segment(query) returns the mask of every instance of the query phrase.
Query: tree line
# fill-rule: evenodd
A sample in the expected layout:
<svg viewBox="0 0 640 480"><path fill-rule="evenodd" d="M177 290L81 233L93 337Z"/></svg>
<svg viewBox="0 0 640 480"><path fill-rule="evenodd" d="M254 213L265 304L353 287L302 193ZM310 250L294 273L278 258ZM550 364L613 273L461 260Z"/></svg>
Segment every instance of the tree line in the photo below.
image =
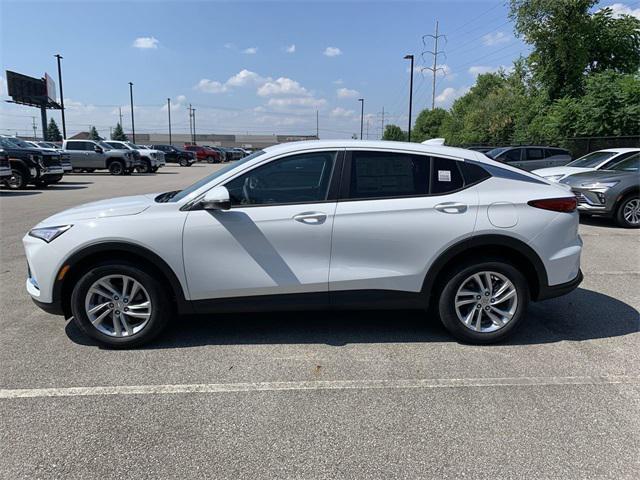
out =
<svg viewBox="0 0 640 480"><path fill-rule="evenodd" d="M510 0L510 18L514 21L515 35L531 46L531 54L518 58L510 69L479 75L468 92L454 101L450 109L423 110L417 117L411 133L412 141L420 142L430 138L443 137L449 145L505 145L517 143L544 143L562 145L570 137L640 135L640 19L627 15L615 16L610 7L593 11L598 0ZM406 140L407 134L399 126L391 124L386 126L383 140Z"/></svg>

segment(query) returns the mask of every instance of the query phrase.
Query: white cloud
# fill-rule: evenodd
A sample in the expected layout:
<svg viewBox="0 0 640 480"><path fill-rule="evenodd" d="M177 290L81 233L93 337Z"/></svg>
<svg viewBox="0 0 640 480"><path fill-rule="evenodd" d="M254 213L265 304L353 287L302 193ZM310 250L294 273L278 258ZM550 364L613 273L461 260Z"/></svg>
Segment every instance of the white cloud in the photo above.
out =
<svg viewBox="0 0 640 480"><path fill-rule="evenodd" d="M134 40L132 47L140 49L157 49L159 42L155 37L151 36L152 37L139 37Z"/></svg>
<svg viewBox="0 0 640 480"><path fill-rule="evenodd" d="M225 43L224 46L224 48L229 49L234 49L235 47L236 46L232 43Z"/></svg>
<svg viewBox="0 0 640 480"><path fill-rule="evenodd" d="M339 99L340 98L352 98L356 97L360 94L357 90L345 88L340 88L335 91Z"/></svg>
<svg viewBox="0 0 640 480"><path fill-rule="evenodd" d="M440 94L436 96L435 100L437 104L444 105L450 105L457 98L463 95L469 91L469 87L462 87L457 89L452 87L446 87Z"/></svg>
<svg viewBox="0 0 640 480"><path fill-rule="evenodd" d="M285 47L285 51L288 53L295 53L296 49L296 45L295 44L291 44L291 45Z"/></svg>
<svg viewBox="0 0 640 480"><path fill-rule="evenodd" d="M332 82L332 83L336 85L341 85L345 82L341 79L337 79Z"/></svg>
<svg viewBox="0 0 640 480"><path fill-rule="evenodd" d="M494 33L488 33L482 37L482 41L485 46L493 46L502 44L507 43L511 41L511 36L508 35L501 31L498 31Z"/></svg>
<svg viewBox="0 0 640 480"><path fill-rule="evenodd" d="M328 47L324 50L323 54L328 57L333 57L338 56L342 54L342 52L340 48L334 47Z"/></svg>
<svg viewBox="0 0 640 480"><path fill-rule="evenodd" d="M221 83L222 82L206 79L201 79L198 83L194 88L203 92L208 93L222 93L227 91L227 86Z"/></svg>
<svg viewBox="0 0 640 480"><path fill-rule="evenodd" d="M258 50L258 48L256 47L248 47L242 51L242 53L247 54L256 54Z"/></svg>
<svg viewBox="0 0 640 480"><path fill-rule="evenodd" d="M268 101L267 105L273 107L312 107L316 108L324 106L326 104L326 100L322 99L318 99L311 97L293 97L291 98L272 98Z"/></svg>
<svg viewBox="0 0 640 480"><path fill-rule="evenodd" d="M238 73L230 78L225 82L225 86L230 87L240 87L252 84L261 84L271 79L262 77L256 73L248 70L244 69Z"/></svg>
<svg viewBox="0 0 640 480"><path fill-rule="evenodd" d="M629 15L640 19L640 8L633 9L630 7L622 3L615 3L607 7L612 10L614 17L618 18L623 15Z"/></svg>
<svg viewBox="0 0 640 480"><path fill-rule="evenodd" d="M339 107L335 107L331 112L331 116L338 117L351 117L355 114L354 110L349 110Z"/></svg>
<svg viewBox="0 0 640 480"><path fill-rule="evenodd" d="M174 110L178 110L185 106L186 105L187 97L184 95L179 95L175 98L175 102L172 98L170 101L171 109ZM165 111L165 113L168 109L168 108L167 104L165 104L161 107L161 111Z"/></svg>
<svg viewBox="0 0 640 480"><path fill-rule="evenodd" d="M273 81L268 81L261 86L257 91L258 96L279 96L283 95L292 96L310 96L310 93L296 81L285 77L281 77Z"/></svg>

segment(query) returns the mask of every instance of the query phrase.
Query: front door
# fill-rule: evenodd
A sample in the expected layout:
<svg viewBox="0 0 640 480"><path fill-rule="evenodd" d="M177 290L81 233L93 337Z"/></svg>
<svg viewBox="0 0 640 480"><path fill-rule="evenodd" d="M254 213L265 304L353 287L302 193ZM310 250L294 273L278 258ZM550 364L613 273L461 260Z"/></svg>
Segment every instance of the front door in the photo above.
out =
<svg viewBox="0 0 640 480"><path fill-rule="evenodd" d="M195 300L264 295L327 292L332 227L336 204L333 192L335 185L332 177L338 163L338 151L319 151L283 157L259 166L226 182L224 186L229 190L233 207L226 211L193 210L189 212L184 228L183 253L190 298Z"/></svg>

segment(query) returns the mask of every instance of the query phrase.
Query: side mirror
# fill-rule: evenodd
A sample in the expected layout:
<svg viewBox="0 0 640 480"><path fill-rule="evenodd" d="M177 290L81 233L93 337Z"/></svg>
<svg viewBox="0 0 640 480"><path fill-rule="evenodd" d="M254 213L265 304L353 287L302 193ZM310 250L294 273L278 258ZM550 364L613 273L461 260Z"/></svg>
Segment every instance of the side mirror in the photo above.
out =
<svg viewBox="0 0 640 480"><path fill-rule="evenodd" d="M200 203L201 207L205 210L229 210L231 207L231 202L228 190L223 186L218 186L207 192Z"/></svg>
<svg viewBox="0 0 640 480"><path fill-rule="evenodd" d="M97 153L103 153L103 149L100 146L96 145L94 147L94 151Z"/></svg>

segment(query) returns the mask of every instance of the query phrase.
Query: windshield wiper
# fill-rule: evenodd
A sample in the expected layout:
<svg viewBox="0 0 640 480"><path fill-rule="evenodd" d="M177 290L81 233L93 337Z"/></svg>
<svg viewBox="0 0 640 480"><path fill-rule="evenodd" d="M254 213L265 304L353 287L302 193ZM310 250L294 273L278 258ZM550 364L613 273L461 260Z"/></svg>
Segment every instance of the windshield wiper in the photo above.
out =
<svg viewBox="0 0 640 480"><path fill-rule="evenodd" d="M159 195L155 198L155 201L159 203L165 203L172 199L172 198L180 192L180 190L175 190L177 191L171 191L163 193Z"/></svg>

